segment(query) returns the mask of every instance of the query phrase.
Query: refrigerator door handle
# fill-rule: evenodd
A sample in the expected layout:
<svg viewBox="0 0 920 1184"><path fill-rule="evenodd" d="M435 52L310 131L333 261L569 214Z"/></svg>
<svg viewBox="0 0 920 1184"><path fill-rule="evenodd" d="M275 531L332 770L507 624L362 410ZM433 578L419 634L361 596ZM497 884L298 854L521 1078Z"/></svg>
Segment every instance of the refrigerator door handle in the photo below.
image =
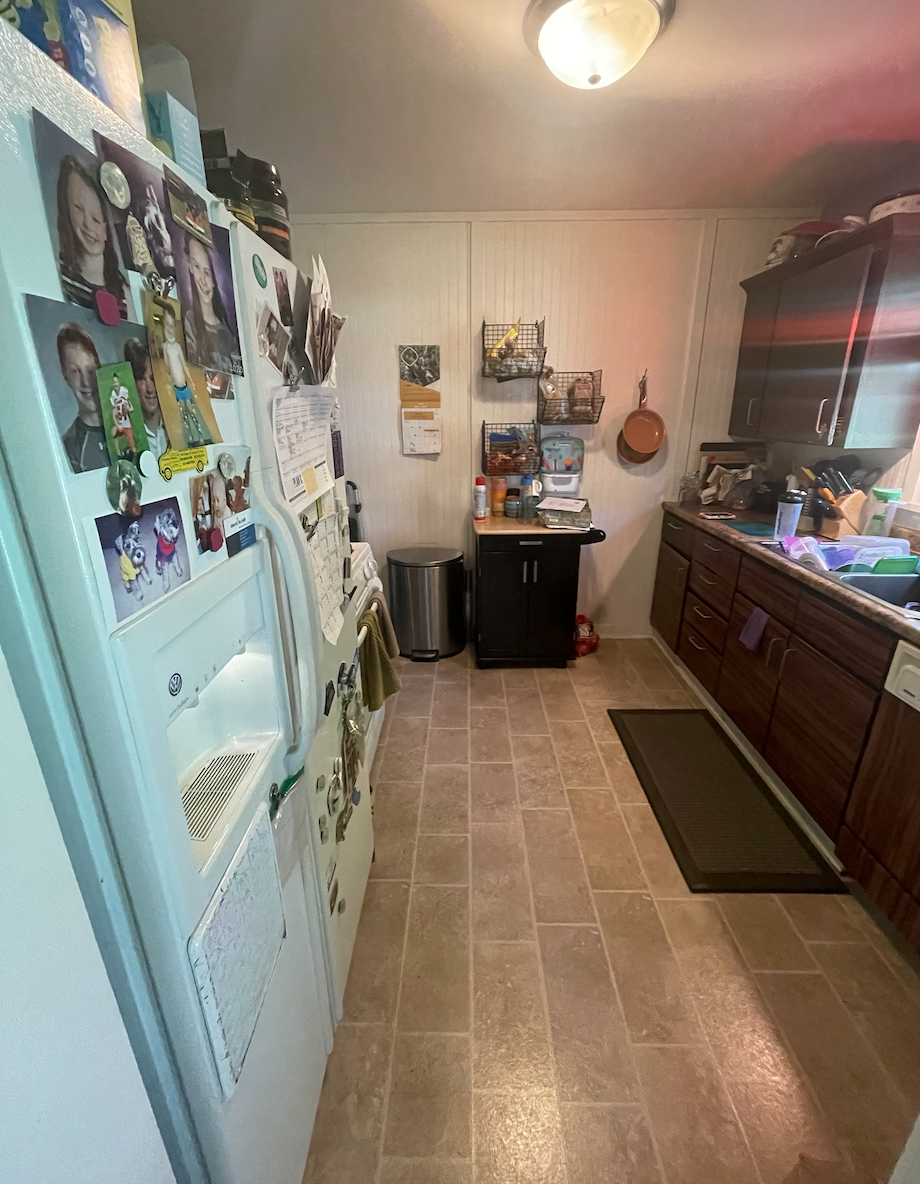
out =
<svg viewBox="0 0 920 1184"><path fill-rule="evenodd" d="M275 579L282 584L286 600L289 629L281 628L281 641L293 734L285 762L292 773L298 771L304 763L314 733L307 723L314 714L311 709L312 687L302 676L301 668L305 658L312 654L310 621L303 584L299 589L293 588L288 572L297 572L301 566L300 558L286 530L269 519L264 511L256 516L256 523L264 528L279 562L273 564Z"/></svg>

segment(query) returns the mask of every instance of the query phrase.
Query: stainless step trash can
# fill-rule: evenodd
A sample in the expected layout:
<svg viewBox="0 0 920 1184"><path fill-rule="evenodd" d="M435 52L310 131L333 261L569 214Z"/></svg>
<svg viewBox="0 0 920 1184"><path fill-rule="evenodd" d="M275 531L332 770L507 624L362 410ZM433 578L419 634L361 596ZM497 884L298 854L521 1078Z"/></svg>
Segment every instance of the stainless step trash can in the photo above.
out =
<svg viewBox="0 0 920 1184"><path fill-rule="evenodd" d="M435 661L458 653L465 647L464 592L464 564L462 550L433 546L417 546L390 551L387 555L390 611L401 655L416 661Z"/></svg>

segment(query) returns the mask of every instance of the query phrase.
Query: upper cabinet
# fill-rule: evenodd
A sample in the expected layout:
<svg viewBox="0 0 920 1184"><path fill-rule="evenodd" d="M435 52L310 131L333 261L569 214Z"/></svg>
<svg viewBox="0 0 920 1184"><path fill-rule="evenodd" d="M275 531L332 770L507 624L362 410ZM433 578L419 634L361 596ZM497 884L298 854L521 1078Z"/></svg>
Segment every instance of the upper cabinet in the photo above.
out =
<svg viewBox="0 0 920 1184"><path fill-rule="evenodd" d="M920 423L920 215L898 215L880 221L846 238L744 281L747 299L729 433L744 438L853 448L912 448Z"/></svg>

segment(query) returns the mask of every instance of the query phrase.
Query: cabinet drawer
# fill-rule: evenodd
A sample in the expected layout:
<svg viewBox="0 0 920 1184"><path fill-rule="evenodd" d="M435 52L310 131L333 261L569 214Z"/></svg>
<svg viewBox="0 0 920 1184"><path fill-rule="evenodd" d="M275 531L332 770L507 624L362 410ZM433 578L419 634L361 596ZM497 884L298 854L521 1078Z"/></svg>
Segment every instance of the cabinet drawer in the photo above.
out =
<svg viewBox="0 0 920 1184"><path fill-rule="evenodd" d="M577 553L584 542L591 541L586 535L546 534L535 537L531 534L502 533L493 535L479 535L476 542L481 553L493 553L520 552L521 555L530 557L542 551L571 551Z"/></svg>
<svg viewBox="0 0 920 1184"><path fill-rule="evenodd" d="M763 608L771 617L790 627L794 624L800 593L799 585L790 578L783 575L766 564L746 556L742 559L738 577L737 590L756 605Z"/></svg>
<svg viewBox="0 0 920 1184"><path fill-rule="evenodd" d="M736 592L724 647L719 686L715 698L756 748L762 750L766 738L775 699L780 667L790 634L784 626L772 619L768 622L759 648L753 652L740 642L740 636L756 605Z"/></svg>
<svg viewBox="0 0 920 1184"><path fill-rule="evenodd" d="M734 592L734 582L727 580L709 568L703 566L694 558L690 569L689 587L694 594L727 620L730 616Z"/></svg>
<svg viewBox="0 0 920 1184"><path fill-rule="evenodd" d="M678 655L709 693L714 695L718 685L721 662L720 654L706 641L704 637L685 620L682 627Z"/></svg>
<svg viewBox="0 0 920 1184"><path fill-rule="evenodd" d="M662 540L688 558L693 554L694 537L698 532L693 526L681 521L669 513L665 513L662 529Z"/></svg>
<svg viewBox="0 0 920 1184"><path fill-rule="evenodd" d="M650 616L650 622L671 650L677 652L690 560L662 541L659 550L659 557Z"/></svg>
<svg viewBox="0 0 920 1184"><path fill-rule="evenodd" d="M852 616L810 591L802 591L795 619L795 632L816 648L876 688L883 687L896 644L896 638L865 620Z"/></svg>
<svg viewBox="0 0 920 1184"><path fill-rule="evenodd" d="M727 627L727 621L694 595L689 593L684 608L683 618L689 627L702 635L719 653L723 652Z"/></svg>
<svg viewBox="0 0 920 1184"><path fill-rule="evenodd" d="M714 536L702 531L697 531L697 536L694 541L693 559L728 581L734 588L741 559L741 552L733 546L720 541Z"/></svg>

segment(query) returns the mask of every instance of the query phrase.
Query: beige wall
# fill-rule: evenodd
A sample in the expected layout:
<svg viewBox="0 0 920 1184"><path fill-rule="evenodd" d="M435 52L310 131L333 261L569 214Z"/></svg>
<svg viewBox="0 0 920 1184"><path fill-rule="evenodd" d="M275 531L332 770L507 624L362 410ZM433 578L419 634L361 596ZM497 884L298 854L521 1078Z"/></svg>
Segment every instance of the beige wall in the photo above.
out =
<svg viewBox="0 0 920 1184"><path fill-rule="evenodd" d="M758 270L775 235L802 217L803 211L679 213L374 216L295 221L294 258L308 272L312 253L324 255L337 309L349 318L340 340L338 373L348 474L363 488L366 532L380 561L395 546L432 542L455 545L472 555L471 502L481 420L530 420L535 414L534 382L496 383L479 375L481 321L546 320L547 362L559 370L602 369L605 406L598 426L574 430L586 439L586 493L608 540L583 553L580 607L606 636L645 635L660 525L657 506L671 496L701 440L725 437L744 300L737 281ZM397 345L434 342L441 346L443 450L438 458L402 457L399 433ZM666 419L669 437L657 459L642 468L625 468L616 456L616 435L636 399L636 382L648 367L650 402Z"/></svg>

